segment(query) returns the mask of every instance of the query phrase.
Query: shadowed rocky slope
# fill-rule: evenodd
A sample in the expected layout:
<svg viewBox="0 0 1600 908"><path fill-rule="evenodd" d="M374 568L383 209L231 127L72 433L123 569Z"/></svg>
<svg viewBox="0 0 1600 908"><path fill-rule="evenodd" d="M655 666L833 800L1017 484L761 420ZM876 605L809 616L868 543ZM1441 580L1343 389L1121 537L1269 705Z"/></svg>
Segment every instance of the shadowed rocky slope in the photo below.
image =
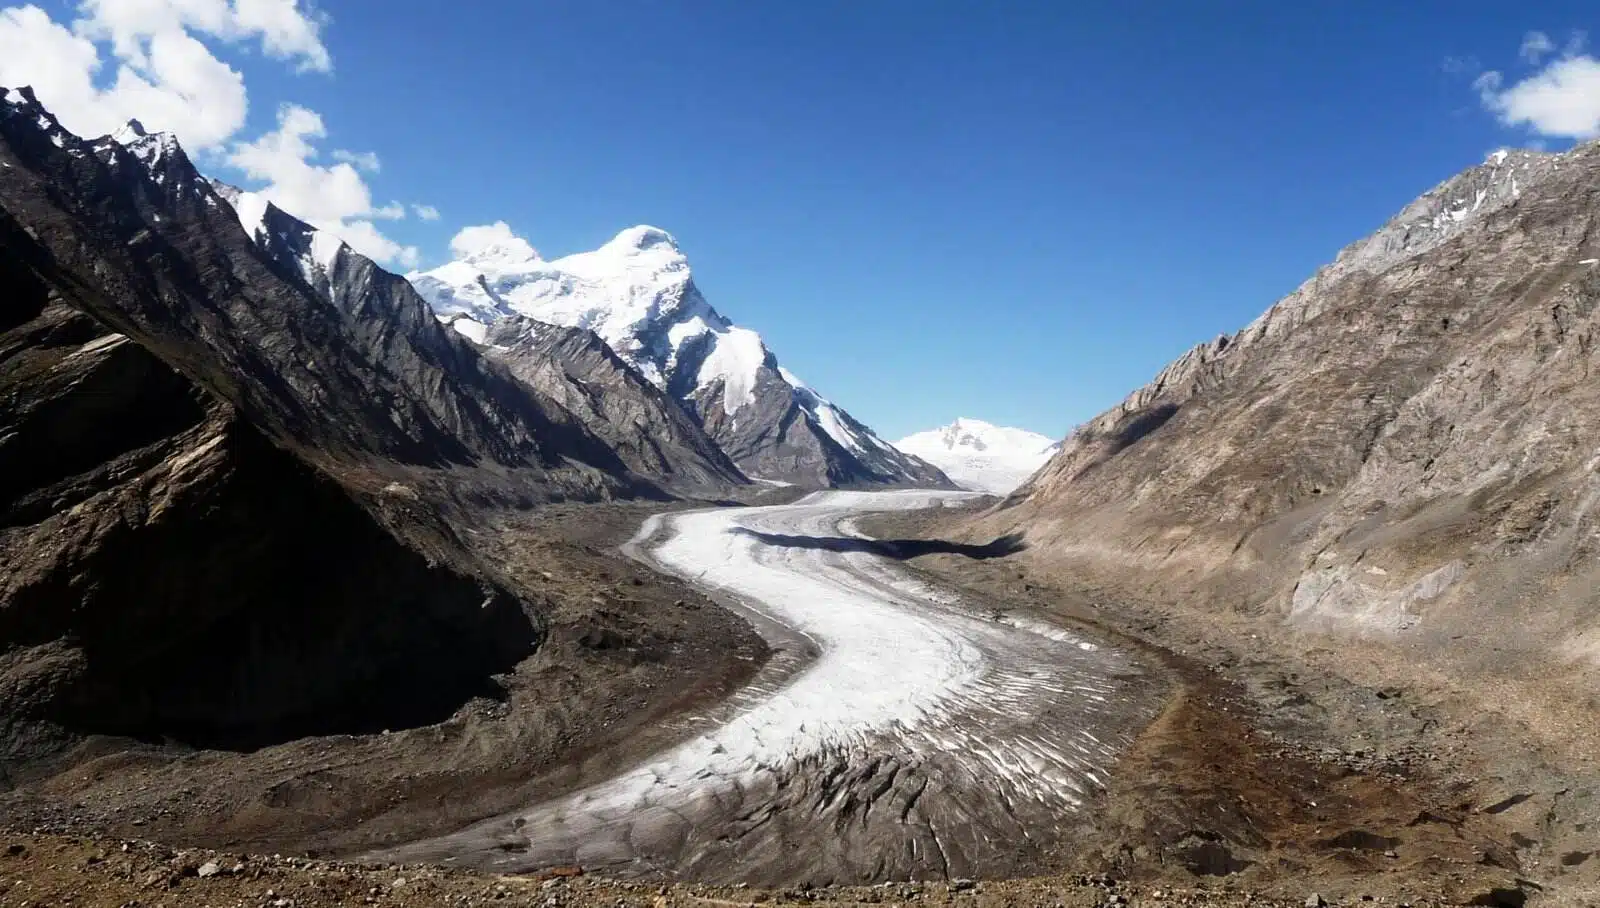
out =
<svg viewBox="0 0 1600 908"><path fill-rule="evenodd" d="M442 720L471 697L497 694L495 677L535 650L545 631L541 614L458 538L445 517L463 503L660 494L578 419L441 326L402 281L363 260L341 260L338 289L321 291L250 241L230 209L167 136L82 141L66 131L24 91L0 91L0 560L0 783L43 770L40 761L86 734L103 733L244 749L308 734L365 732Z"/></svg>
<svg viewBox="0 0 1600 908"><path fill-rule="evenodd" d="M508 349L523 339L508 332L511 325L533 326L530 320L514 318L495 329L495 338L480 355L471 355L463 335L438 325L429 308L407 281L387 272L340 240L279 209L259 195L212 181L211 186L236 209L244 229L282 270L303 279L321 296L364 328L363 342L381 349L386 345L420 343L424 349L437 351L452 368L466 367L499 384L508 374L524 384L541 403L541 411L564 414L603 444L604 449L587 453L567 424L568 438L559 438L550 424L541 428L539 436L615 470L617 463L681 494L716 495L747 480L686 415L608 349L603 356L589 344L565 343L550 337L530 338L513 354ZM412 380L405 392L428 399L429 391ZM496 387L496 393L513 399L530 394Z"/></svg>
<svg viewBox="0 0 1600 908"><path fill-rule="evenodd" d="M686 412L617 355L591 330L538 323L522 317L508 317L490 325L486 338L490 357L505 363L515 376L576 414L636 472L654 477L676 490L712 491L749 482L735 465Z"/></svg>

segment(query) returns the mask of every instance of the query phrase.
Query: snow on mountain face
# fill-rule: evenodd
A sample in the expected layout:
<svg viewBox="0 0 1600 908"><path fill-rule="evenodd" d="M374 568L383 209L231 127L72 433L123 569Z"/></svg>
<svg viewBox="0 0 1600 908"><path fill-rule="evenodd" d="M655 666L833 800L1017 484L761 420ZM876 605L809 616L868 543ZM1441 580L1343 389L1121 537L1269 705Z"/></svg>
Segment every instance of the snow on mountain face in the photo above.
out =
<svg viewBox="0 0 1600 908"><path fill-rule="evenodd" d="M277 208L261 194L247 191L212 180L213 190L232 205L245 232L262 247L297 264L303 279L314 286L321 280L329 280L334 273L339 255L349 250L348 246L334 234L314 228Z"/></svg>
<svg viewBox="0 0 1600 908"><path fill-rule="evenodd" d="M1051 438L1025 430L996 426L979 420L960 418L944 427L911 435L895 443L895 447L929 462L940 468L958 484L970 490L1004 495L1018 487L1046 462L1059 446Z"/></svg>
<svg viewBox="0 0 1600 908"><path fill-rule="evenodd" d="M839 445L855 454L869 457L878 456L885 452L893 453L899 449L884 442L874 433L843 410L810 388L798 376L780 366L778 371L782 379L793 388L795 401L811 418L820 429Z"/></svg>
<svg viewBox="0 0 1600 908"><path fill-rule="evenodd" d="M214 205L217 197L231 204L245 233L271 252L276 247L286 247L292 260L296 261L304 278L313 285L318 278L330 275L340 252L348 247L332 234L317 230L278 209L263 196L213 179L202 178L195 181L194 190L205 196L208 189L214 196L206 195L207 201ZM153 181L161 185L165 179L166 163L183 152L175 135L166 132L151 133L135 118L128 123L95 146L97 153L104 154L111 145L120 145L149 171ZM108 163L116 158L107 156Z"/></svg>
<svg viewBox="0 0 1600 908"><path fill-rule="evenodd" d="M442 321L475 340L495 321L516 315L552 324L592 330L627 363L698 415L708 431L750 476L834 485L859 482L943 484L937 471L882 442L867 428L781 367L755 331L737 326L712 308L694 284L688 261L671 235L656 227L638 226L623 231L599 249L546 261L526 241L502 241L436 269L407 276Z"/></svg>
<svg viewBox="0 0 1600 908"><path fill-rule="evenodd" d="M432 271L407 276L440 316L466 315L485 325L505 315L521 315L553 324L590 329L653 382L664 387L666 374L675 371L679 351L692 342L712 334L707 381L721 377L738 391L727 404L735 407L754 383L754 373L765 357L757 335L735 328L712 309L691 285L689 264L671 236L658 228L639 226L626 230L597 250L546 262L525 242L494 244ZM669 327L664 338L650 328L663 325Z"/></svg>
<svg viewBox="0 0 1600 908"><path fill-rule="evenodd" d="M154 171L158 170L163 158L179 148L177 138L170 133L149 133L136 118L111 135L112 140L122 145L139 160Z"/></svg>

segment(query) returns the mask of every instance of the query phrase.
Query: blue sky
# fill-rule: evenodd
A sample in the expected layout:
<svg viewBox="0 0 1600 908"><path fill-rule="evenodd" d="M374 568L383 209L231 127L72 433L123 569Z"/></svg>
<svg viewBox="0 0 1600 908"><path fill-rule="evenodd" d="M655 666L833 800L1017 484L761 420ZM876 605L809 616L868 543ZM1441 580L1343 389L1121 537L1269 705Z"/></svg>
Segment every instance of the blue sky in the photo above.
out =
<svg viewBox="0 0 1600 908"><path fill-rule="evenodd" d="M334 148L376 153L380 169L360 169L372 208L328 213L365 222L427 265L442 263L459 228L504 219L549 257L594 247L628 224L649 223L671 230L690 258L703 291L724 314L761 332L785 365L890 439L966 415L1058 435L1119 399L1193 344L1241 326L1411 199L1501 145L1567 147L1600 108L1600 90L1576 64L1594 59L1572 33L1600 25L1592 3L985 3L926 0L471 3L326 0L306 30L287 19L217 25L197 11L172 14L243 79L249 107L216 128L215 167L240 162L237 146L274 131L280 104L296 104L321 116L314 161L330 165ZM105 85L121 25L91 3L53 3L42 12L101 48ZM1550 98L1513 91L1569 65ZM198 6L222 0L103 0L103 6ZM43 69L12 54L0 81ZM403 220L371 212L394 199L409 207ZM106 21L91 30L71 25L91 13ZM1548 47L1523 45L1532 30L1546 34ZM437 208L438 220L418 218L416 204Z"/></svg>

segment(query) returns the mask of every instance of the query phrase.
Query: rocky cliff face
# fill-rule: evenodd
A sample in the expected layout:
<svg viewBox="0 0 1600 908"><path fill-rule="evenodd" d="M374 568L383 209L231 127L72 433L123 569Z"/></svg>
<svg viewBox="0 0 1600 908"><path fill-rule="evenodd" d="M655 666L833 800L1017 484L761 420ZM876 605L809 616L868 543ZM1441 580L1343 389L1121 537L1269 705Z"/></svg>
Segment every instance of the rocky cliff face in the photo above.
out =
<svg viewBox="0 0 1600 908"><path fill-rule="evenodd" d="M26 91L0 91L0 508L0 784L86 733L171 738L205 746L249 748L307 734L373 731L442 719L471 697L496 694L495 677L535 650L546 631L540 614L439 517L461 503L658 493L568 411L444 328L401 280L338 248L309 274L262 250L172 139L133 132L90 142L68 134Z"/></svg>
<svg viewBox="0 0 1600 908"><path fill-rule="evenodd" d="M525 243L493 246L429 272L410 275L410 280L440 316L468 336L480 340L495 322L520 315L542 322L592 330L624 360L685 410L747 475L759 479L813 486L892 484L944 487L950 483L936 468L883 442L868 428L784 370L756 332L736 325L710 306L694 282L688 260L668 233L652 226L628 228L600 249L547 262Z"/></svg>
<svg viewBox="0 0 1600 908"><path fill-rule="evenodd" d="M460 338L442 329L401 279L352 254L334 257L331 289L318 293L304 274L263 253L240 228L231 206L195 170L174 139L161 135L83 141L62 129L42 108L16 91L0 108L0 137L6 144L3 203L37 244L29 264L55 282L74 287L73 302L236 406L272 437L332 456L384 460L418 465L477 464L541 470L548 485L571 494L600 494L641 485L573 417L516 382Z"/></svg>
<svg viewBox="0 0 1600 908"><path fill-rule="evenodd" d="M514 376L554 400L579 417L638 474L651 476L670 488L705 493L749 483L736 465L674 401L620 358L591 330L539 323L516 315L495 321L483 335L489 355L506 365Z"/></svg>
<svg viewBox="0 0 1600 908"><path fill-rule="evenodd" d="M519 348L512 369L508 347L519 341L498 325L495 342L477 356L463 356L449 365L468 368L484 378L500 381L508 371L540 401L540 411L568 417L603 444L604 467L612 470L617 460L632 472L684 494L712 495L748 481L676 406L613 355L606 359L579 352L578 345L553 343L547 334ZM234 209L245 231L282 268L296 274L343 313L377 333L375 340L390 341L395 324L422 338L426 347L463 351L463 337L479 347L486 342L488 331L452 331L442 328L410 284L385 271L341 241L284 212L259 195L213 181L212 186ZM533 326L533 322L512 316L507 325ZM551 438L570 451L573 439ZM540 433L550 438L551 426L544 426ZM649 430L663 432L652 439Z"/></svg>
<svg viewBox="0 0 1600 908"><path fill-rule="evenodd" d="M272 444L230 405L181 376L131 340L108 330L50 294L19 300L16 261L0 241L10 324L0 338L0 474L0 721L0 765L29 762L83 733L174 739L201 746L247 748L314 733L374 731L443 719L469 697L494 693L493 676L533 650L542 632L514 596L451 559L450 547L431 544L404 512L410 501L360 503L338 484Z"/></svg>
<svg viewBox="0 0 1600 908"><path fill-rule="evenodd" d="M1600 144L1559 155L1501 153L1427 194L1237 334L1198 346L1118 406L1077 430L1047 466L984 521L991 527L1026 528L1034 558L1076 571L1280 617L1299 626L1461 649L1492 637L1497 648L1550 649L1582 664L1594 658L1597 518L1600 396L1592 379L1600 292Z"/></svg>

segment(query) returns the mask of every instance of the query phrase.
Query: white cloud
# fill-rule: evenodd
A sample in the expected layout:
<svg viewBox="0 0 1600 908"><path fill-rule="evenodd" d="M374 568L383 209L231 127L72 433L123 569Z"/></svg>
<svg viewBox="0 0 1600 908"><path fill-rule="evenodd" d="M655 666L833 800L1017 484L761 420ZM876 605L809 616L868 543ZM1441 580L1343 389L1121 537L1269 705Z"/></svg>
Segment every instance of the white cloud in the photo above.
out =
<svg viewBox="0 0 1600 908"><path fill-rule="evenodd" d="M516 235L506 222L498 221L492 224L463 227L450 241L450 249L457 258L465 258L484 253L492 253L498 256L525 259L538 257L538 253L526 240Z"/></svg>
<svg viewBox="0 0 1600 908"><path fill-rule="evenodd" d="M248 106L243 76L214 54L201 38L233 42L256 40L268 55L296 62L300 68L329 71L332 62L319 37L324 17L292 0L147 0L80 0L69 29L36 5L0 9L0 86L32 85L40 99L71 131L88 136L106 134L135 116L152 129L174 132L189 149L218 147L244 126Z"/></svg>
<svg viewBox="0 0 1600 908"><path fill-rule="evenodd" d="M1503 125L1525 127L1538 136L1566 139L1588 139L1600 136L1600 59L1580 54L1570 54L1552 61L1531 75L1508 86L1501 73L1492 71L1483 73L1473 83L1485 108L1494 114Z"/></svg>
<svg viewBox="0 0 1600 908"><path fill-rule="evenodd" d="M95 40L110 40L115 54L126 61L141 61L145 44L162 35L176 31L195 31L227 42L259 38L263 51L276 58L295 62L300 69L331 71L332 60L319 35L327 19L313 8L303 7L295 0L173 0L79 0L80 19L74 24L75 31Z"/></svg>
<svg viewBox="0 0 1600 908"><path fill-rule="evenodd" d="M269 57L292 63L297 69L330 72L333 63L320 35L328 20L306 0L75 0L69 27L34 5L0 9L0 87L33 86L39 99L69 130L90 137L112 132L133 117L152 130L174 132L186 148L225 162L267 186L258 191L290 213L344 238L357 250L381 262L414 266L418 252L386 237L372 222L405 218L407 207L397 201L377 208L362 173L378 173L381 163L376 153L334 150L329 165L318 164L316 142L327 134L321 116L301 106L281 107L276 129L252 141L237 141L249 108L243 76L214 53L211 44L254 42Z"/></svg>
<svg viewBox="0 0 1600 908"><path fill-rule="evenodd" d="M396 219L405 217L405 206L397 202L380 208L374 206L369 188L355 165L346 160L324 165L314 162L319 155L314 141L325 137L327 131L319 114L298 105L285 105L279 109L277 129L253 141L235 144L227 161L253 179L267 183L259 192L286 212L341 237L357 251L377 261L411 267L419 257L416 248L404 246L383 235L371 221L375 219Z"/></svg>
<svg viewBox="0 0 1600 908"><path fill-rule="evenodd" d="M367 220L351 220L327 227L357 251L376 261L392 265L403 271L415 269L420 262L419 250L414 246L402 246L380 232L372 222Z"/></svg>
<svg viewBox="0 0 1600 908"><path fill-rule="evenodd" d="M1524 61L1530 64L1536 65L1547 55L1555 50L1555 44L1547 34L1541 31L1530 31L1525 35L1519 51L1519 57Z"/></svg>
<svg viewBox="0 0 1600 908"><path fill-rule="evenodd" d="M337 148L331 153L331 157L336 161L348 163L359 169L375 173L382 169L380 160L375 152L365 152L359 153Z"/></svg>
<svg viewBox="0 0 1600 908"><path fill-rule="evenodd" d="M411 207L415 215L422 220L427 221L435 221L439 220L441 216L439 211L435 206L416 204Z"/></svg>
<svg viewBox="0 0 1600 908"><path fill-rule="evenodd" d="M109 133L135 115L153 129L176 131L187 146L198 148L216 146L243 126L247 107L243 78L182 29L166 31L137 44L137 62L103 60L95 41L55 22L37 6L0 9L0 86L32 85L40 99L70 131L91 137ZM110 61L111 79L101 78Z"/></svg>

